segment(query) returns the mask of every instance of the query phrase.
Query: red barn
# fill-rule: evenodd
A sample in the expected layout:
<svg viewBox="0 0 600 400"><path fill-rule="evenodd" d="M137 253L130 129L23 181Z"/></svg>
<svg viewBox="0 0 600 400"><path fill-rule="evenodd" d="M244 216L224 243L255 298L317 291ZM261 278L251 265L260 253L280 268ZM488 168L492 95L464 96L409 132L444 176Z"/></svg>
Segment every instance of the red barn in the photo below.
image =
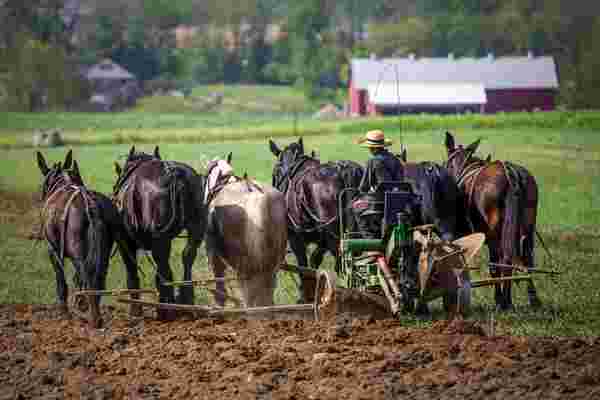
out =
<svg viewBox="0 0 600 400"><path fill-rule="evenodd" d="M555 62L552 57L535 57L531 54L523 57L502 57L496 58L491 55L484 58L455 58L451 55L447 58L426 58L418 59L413 57L389 59L352 59L351 64L349 92L351 114L355 115L421 112L452 113L466 111L492 113L502 111L516 111L553 110L558 89L558 80Z"/></svg>

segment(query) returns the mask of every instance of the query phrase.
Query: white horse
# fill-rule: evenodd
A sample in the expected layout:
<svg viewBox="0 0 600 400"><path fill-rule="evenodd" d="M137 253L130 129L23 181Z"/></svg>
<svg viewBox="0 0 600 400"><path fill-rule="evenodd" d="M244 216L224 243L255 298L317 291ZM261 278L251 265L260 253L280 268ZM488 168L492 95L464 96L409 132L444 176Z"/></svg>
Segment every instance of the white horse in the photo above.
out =
<svg viewBox="0 0 600 400"><path fill-rule="evenodd" d="M235 176L231 164L231 152L225 160L213 160L209 162L206 196L208 207L208 224L206 245L209 261L217 281L215 298L218 305L223 306L225 299L224 293L225 287L223 279L226 267L230 267L237 273L244 305L248 307L273 305L273 297L278 269L285 260L287 245L287 209L283 194L271 186L249 179L245 174L243 178Z"/></svg>

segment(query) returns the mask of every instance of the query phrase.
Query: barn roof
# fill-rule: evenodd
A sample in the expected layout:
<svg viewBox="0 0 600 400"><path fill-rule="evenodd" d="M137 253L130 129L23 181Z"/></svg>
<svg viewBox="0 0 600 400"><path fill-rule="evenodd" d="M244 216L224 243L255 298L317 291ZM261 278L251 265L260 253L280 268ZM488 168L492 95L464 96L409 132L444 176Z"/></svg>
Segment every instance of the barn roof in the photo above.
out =
<svg viewBox="0 0 600 400"><path fill-rule="evenodd" d="M370 84L402 82L400 83L437 83L460 82L482 84L487 89L507 89L558 88L558 81L554 59L550 57L526 57L446 58L396 58L375 60L366 58L351 60L352 81L355 88L367 90Z"/></svg>
<svg viewBox="0 0 600 400"><path fill-rule="evenodd" d="M400 106L420 106L471 105L479 105L487 103L487 98L483 84L456 82L450 83L399 83L397 86L395 83L373 84L368 85L369 102L381 106L399 105Z"/></svg>
<svg viewBox="0 0 600 400"><path fill-rule="evenodd" d="M93 66L86 71L86 77L91 80L96 79L116 79L120 80L125 79L134 79L135 77L130 73L122 67L107 58L101 62Z"/></svg>

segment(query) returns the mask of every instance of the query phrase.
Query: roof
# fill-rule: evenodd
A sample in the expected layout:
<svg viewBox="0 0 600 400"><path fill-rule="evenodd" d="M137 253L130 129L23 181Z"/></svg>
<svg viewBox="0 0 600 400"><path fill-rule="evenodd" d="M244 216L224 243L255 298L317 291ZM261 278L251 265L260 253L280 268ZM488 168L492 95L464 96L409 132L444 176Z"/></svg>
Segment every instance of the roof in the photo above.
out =
<svg viewBox="0 0 600 400"><path fill-rule="evenodd" d="M108 59L106 59L101 62L89 68L86 73L86 77L91 80L96 79L133 79L136 77L130 73L122 67Z"/></svg>
<svg viewBox="0 0 600 400"><path fill-rule="evenodd" d="M459 58L455 59L449 58L400 58L376 60L367 58L361 59L355 59L351 60L352 78L354 88L367 90L370 84L376 84L382 82L392 83L398 81L402 83L432 83L459 82L483 84L485 89L550 88L558 88L558 81L554 59L549 56L539 57Z"/></svg>
<svg viewBox="0 0 600 400"><path fill-rule="evenodd" d="M369 102L380 106L391 105L425 105L432 106L455 105L464 105L487 104L487 99L484 86L480 83L468 83L454 82L452 83L421 83L379 84L371 84L368 88Z"/></svg>

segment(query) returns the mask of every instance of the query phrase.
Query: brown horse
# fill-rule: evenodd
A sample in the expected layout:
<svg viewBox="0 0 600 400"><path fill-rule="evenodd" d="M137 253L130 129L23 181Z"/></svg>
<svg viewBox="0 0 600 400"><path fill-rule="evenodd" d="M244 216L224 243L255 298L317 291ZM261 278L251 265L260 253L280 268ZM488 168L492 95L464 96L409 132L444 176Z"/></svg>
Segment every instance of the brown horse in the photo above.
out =
<svg viewBox="0 0 600 400"><path fill-rule="evenodd" d="M336 256L336 270L339 270L338 244L339 240L338 196L344 188L344 182L335 166L322 164L316 159L305 154L302 137L297 142L293 142L281 150L273 141L269 140L270 150L277 159L273 172L273 186L285 195L288 219L288 235L290 246L300 267L307 268L306 246L311 243L316 243L318 247L311 257L311 268L318 268L322 260L323 249L327 249ZM309 290L304 288L305 282L301 280L300 295L299 302L313 301Z"/></svg>
<svg viewBox="0 0 600 400"><path fill-rule="evenodd" d="M481 232L485 234L490 256L490 262L498 265L490 265L490 273L495 277L511 275L514 268L521 266L531 269L535 268L534 261L534 252L538 197L538 188L534 177L522 166L506 161L487 161L473 156L480 143L480 139L466 147L456 145L453 135L446 131L445 145L448 157L446 165L451 174L455 177L462 193L467 215L467 221L473 232ZM503 309L512 309L511 281L495 285L496 306ZM528 296L531 306L539 306L540 302L533 282L528 280Z"/></svg>
<svg viewBox="0 0 600 400"><path fill-rule="evenodd" d="M249 179L245 176L241 178L234 175L231 165L231 152L226 160L212 160L208 165L207 201L209 205L206 246L210 264L217 279L217 289L215 298L220 306L224 306L224 283L222 279L227 265L236 272L240 285L243 301L248 307L273 305L273 296L279 267L285 260L288 235L287 234L286 203L282 193L270 186Z"/></svg>
<svg viewBox="0 0 600 400"><path fill-rule="evenodd" d="M206 229L207 210L204 200L206 178L187 165L179 162L161 160L158 145L153 154L137 152L133 146L122 169L115 163L118 178L113 190L113 198L117 205L127 234L128 255L122 252L123 259L130 269L137 266L136 254L138 249L151 250L153 259L157 267L155 280L161 302L173 303L175 299L173 287L162 284L172 281L172 273L169 263L172 241L185 230L188 234L187 241L182 257L184 269L183 280L192 280L191 270L197 254L197 250L203 241ZM178 301L187 304L193 304L193 287L187 286L180 290ZM175 313L162 311L158 314L160 319L172 319Z"/></svg>
<svg viewBox="0 0 600 400"><path fill-rule="evenodd" d="M77 162L72 159L72 150L67 153L64 163L56 163L49 169L42 154L37 151L37 163L44 178L42 186L43 215L43 235L48 245L50 259L56 275L57 302L64 312L68 312L68 288L65 277L65 259L70 259L75 269L74 284L78 289L104 290L111 251L120 231L118 213L110 199L102 194L87 189L80 174ZM94 296L90 305L93 325L98 328L101 324L99 308L100 296ZM128 270L128 276L134 271Z"/></svg>

